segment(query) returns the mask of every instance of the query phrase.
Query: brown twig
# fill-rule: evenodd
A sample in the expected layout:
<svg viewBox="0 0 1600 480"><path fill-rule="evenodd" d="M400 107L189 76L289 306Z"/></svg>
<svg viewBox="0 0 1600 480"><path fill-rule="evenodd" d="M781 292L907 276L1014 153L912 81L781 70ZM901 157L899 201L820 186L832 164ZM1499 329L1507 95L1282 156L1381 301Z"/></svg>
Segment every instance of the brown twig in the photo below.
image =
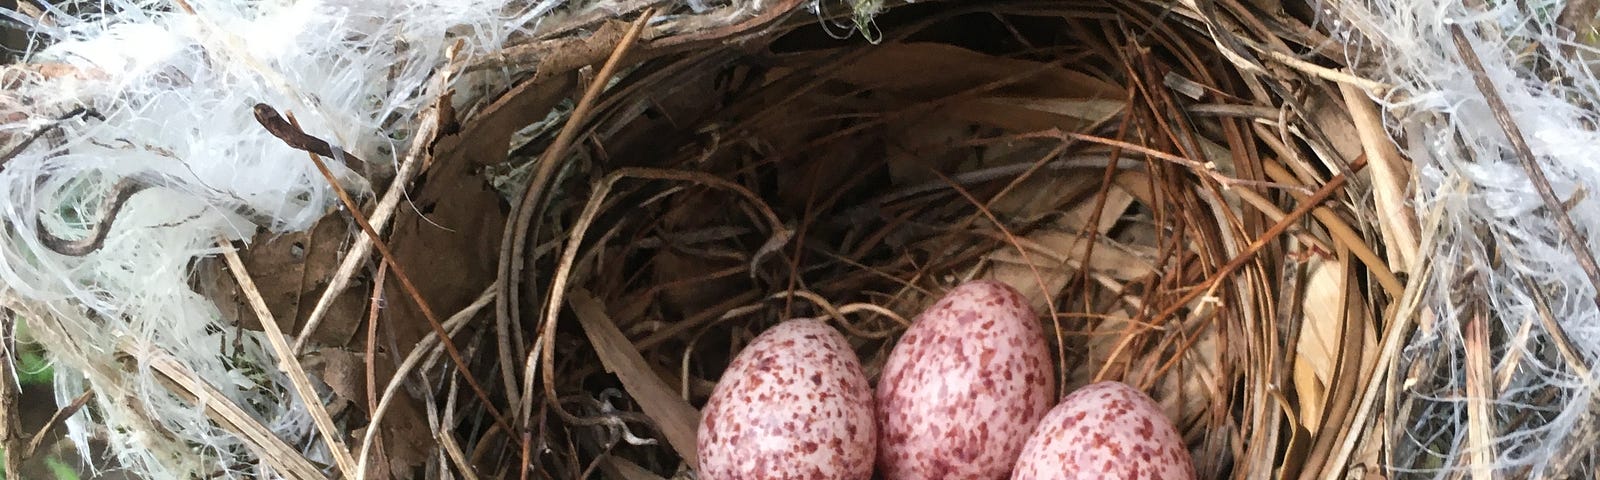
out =
<svg viewBox="0 0 1600 480"><path fill-rule="evenodd" d="M1588 247L1585 237L1580 234L1555 193L1515 120L1486 72L1480 59L1473 49L1460 24L1450 24L1449 28L1459 54L1473 76L1474 82L1482 94L1494 117L1503 130L1534 187L1554 218L1563 237L1575 254L1575 259L1588 277L1597 294L1592 300L1600 307L1600 268Z"/></svg>
<svg viewBox="0 0 1600 480"><path fill-rule="evenodd" d="M366 330L366 344L363 354L365 361L365 384L367 395L367 412L371 413L377 411L380 393L377 383L377 345L378 337L377 333L381 309L384 298L383 294L385 281L388 271L387 263L380 263L374 278L369 301L368 325ZM379 458L385 457L383 446L383 437L380 431L373 439L373 449Z"/></svg>
<svg viewBox="0 0 1600 480"><path fill-rule="evenodd" d="M275 110L259 103L254 109L255 118L269 133L278 138L290 147L323 157L343 159L352 167L363 174L370 175L377 172L372 165L354 154L342 149L335 151L333 146L326 141L314 136L307 134L284 118Z"/></svg>
<svg viewBox="0 0 1600 480"><path fill-rule="evenodd" d="M448 341L449 336L459 332L465 324L491 302L497 285L489 285L472 303L454 314L443 322L443 328L448 335L442 336L432 331L418 341L415 347L398 362L388 383L384 388L377 407L370 415L370 420L361 442L362 450L358 457L359 462L358 471L365 472L368 468L375 442L374 438L381 429L383 420L406 381L413 371L419 368L431 369L438 357L438 352L434 350L435 344ZM513 448L520 448L523 437L517 437L512 443ZM489 426L490 432L502 430L501 424L495 423ZM497 443L480 444L480 448L505 445ZM486 443L489 436L485 435L482 440Z"/></svg>
<svg viewBox="0 0 1600 480"><path fill-rule="evenodd" d="M35 141L51 131L59 127L61 123L75 117L95 118L103 122L105 118L94 110L79 106L59 116L53 121L28 133L26 137L11 148L0 154L0 172L4 171L7 163L29 147Z"/></svg>
<svg viewBox="0 0 1600 480"><path fill-rule="evenodd" d="M13 381L15 377L14 366L15 362L13 334L16 320L16 314L8 308L0 309L0 351L0 447L3 447L3 471L14 475L20 475L22 462L26 458L22 453L24 441L22 436L17 383Z"/></svg>
<svg viewBox="0 0 1600 480"><path fill-rule="evenodd" d="M1324 186L1311 196L1303 200L1300 205L1281 220L1265 231L1244 250L1207 278L1202 285L1189 288L1187 293L1176 300L1152 318L1151 323L1158 323L1162 319L1172 316L1202 294L1211 290L1235 271L1244 265L1272 241L1344 186L1346 179L1341 173L1329 180ZM1352 167L1359 168L1360 164Z"/></svg>
<svg viewBox="0 0 1600 480"><path fill-rule="evenodd" d="M491 417L504 428L510 430L512 424L493 404L484 388L473 379L470 367L453 342L437 316L390 249L366 219L358 205L338 182L333 173L317 154L308 152L309 158L333 189L350 215L371 240L373 245L411 300L417 305L435 334L439 337L441 345ZM265 128L277 112L266 104L258 104L254 107L257 119ZM296 136L310 136L291 123L292 130L284 133Z"/></svg>
<svg viewBox="0 0 1600 480"><path fill-rule="evenodd" d="M639 37L649 19L654 15L654 7L642 12L619 41L594 81L590 82L556 137L538 160L538 168L524 189L520 200L513 205L501 239L499 262L497 266L497 280L501 290L496 300L496 329L500 331L498 343L503 379L507 382L506 393L510 401L520 404L527 401L517 396L515 368L514 356L522 356L522 351L511 352L512 339L506 337L512 324L520 322L521 271L524 266L528 232L532 225L536 202L547 192L545 187L584 123L599 94L609 82L623 57ZM523 418L524 426L532 419Z"/></svg>
<svg viewBox="0 0 1600 480"><path fill-rule="evenodd" d="M22 458L32 458L54 427L64 424L65 420L71 417L81 410L94 395L94 390L86 390L65 407L58 409L45 424L40 427L31 437L22 454Z"/></svg>
<svg viewBox="0 0 1600 480"><path fill-rule="evenodd" d="M100 209L103 218L94 224L87 236L76 240L70 240L55 236L44 226L42 217L36 217L35 222L36 237L45 247L59 254L71 256L85 256L101 248L110 232L111 226L128 200L134 195L150 187L150 185L132 177L121 180L113 186L111 192L104 197Z"/></svg>

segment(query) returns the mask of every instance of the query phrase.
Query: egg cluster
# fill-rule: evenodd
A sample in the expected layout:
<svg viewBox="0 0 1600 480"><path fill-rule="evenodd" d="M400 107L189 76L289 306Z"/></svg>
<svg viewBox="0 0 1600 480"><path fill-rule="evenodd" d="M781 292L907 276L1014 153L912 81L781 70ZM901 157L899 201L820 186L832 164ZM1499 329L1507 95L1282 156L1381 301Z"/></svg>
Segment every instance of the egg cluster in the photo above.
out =
<svg viewBox="0 0 1600 480"><path fill-rule="evenodd" d="M1020 292L1000 282L974 281L956 287L919 315L891 352L874 393L845 338L822 321L789 320L761 334L735 357L704 408L698 433L699 477L705 480L742 479L870 479L875 469L885 480L1035 478L1195 479L1193 463L1175 428L1151 399L1134 388L1111 381L1082 387L1052 407L1056 387L1046 340L1037 318Z"/></svg>

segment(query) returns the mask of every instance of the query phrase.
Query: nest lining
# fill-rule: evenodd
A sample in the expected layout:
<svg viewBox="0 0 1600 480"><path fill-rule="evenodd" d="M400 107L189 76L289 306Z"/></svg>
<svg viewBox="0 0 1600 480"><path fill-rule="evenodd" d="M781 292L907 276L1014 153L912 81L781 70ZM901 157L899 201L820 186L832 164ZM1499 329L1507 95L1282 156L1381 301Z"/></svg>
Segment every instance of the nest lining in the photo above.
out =
<svg viewBox="0 0 1600 480"><path fill-rule="evenodd" d="M263 395L292 407L240 412L311 448L293 460L247 420L212 420L239 439L200 441L237 459L268 450L258 467L297 476L340 461L342 447L377 476L514 475L572 478L600 469L611 475L681 475L692 457L694 412L731 356L759 330L787 317L825 316L846 333L874 376L905 323L944 289L966 278L997 278L1022 289L1045 316L1064 391L1092 380L1119 379L1152 393L1185 434L1203 477L1338 472L1351 465L1383 465L1376 449L1351 451L1349 439L1368 434L1347 405L1373 375L1377 311L1399 293L1384 219L1372 215L1365 191L1393 189L1366 172L1370 164L1394 170L1394 159L1369 156L1374 122L1346 111L1377 91L1372 82L1336 73L1317 31L1274 5L1020 2L900 4L871 22L871 39L837 37L861 12L810 13L788 3L577 21L530 35L506 34L468 46L436 44L446 66L419 78L435 54L399 69L414 87L367 121L412 133L411 147L334 140L365 137L315 108L296 108L337 159L397 157L396 188L351 210L390 234L384 242L435 313L426 316L391 265L373 256L346 212L294 208L296 233L256 235L236 269L191 269L227 321L300 333L297 359L314 375L335 419L348 446L323 444L281 372L262 368L267 334L237 333ZM232 463L202 468L154 455L132 461L151 472L191 469L229 476L246 470ZM162 358L165 341L131 347L175 379L192 370L191 360ZM175 453L198 440L185 429L155 450ZM434 321L455 335L447 355L431 332ZM13 298L12 307L48 319L50 308ZM325 186L296 197L308 204L331 204ZM183 244L198 256L215 252L204 235ZM51 331L45 342L61 348L76 343L69 333ZM261 293L273 323L244 305ZM125 373L103 372L89 382L102 389ZM242 403L239 393L227 390L209 401ZM137 424L134 432L163 432L163 425ZM126 393L100 391L112 403Z"/></svg>
<svg viewBox="0 0 1600 480"><path fill-rule="evenodd" d="M1282 111L1309 106L1329 120L1345 115L1338 86L1295 75L1295 107L1259 90L1221 55L1198 48L1207 38L1170 12L1149 4L1000 4L899 6L876 18L880 41L832 38L828 29L799 19L730 47L650 58L618 77L579 125L583 137L533 217L525 247L528 276L512 282L522 299L563 300L518 308L526 345L556 345L544 385L523 389L562 402L543 405L545 445L567 445L532 459L538 474L563 478L595 468L643 468L661 475L681 473L693 449L670 432L693 430L692 406L703 402L727 361L757 332L785 318L826 317L851 339L872 378L908 320L951 285L972 278L997 278L1024 290L1046 321L1065 392L1094 380L1119 379L1152 392L1186 435L1205 479L1282 467L1314 473L1333 457L1350 411L1326 403L1333 395L1349 395L1373 366L1371 351L1343 350L1334 339L1345 335L1375 345L1373 286L1354 249L1374 257L1370 228L1333 199L1350 172L1366 167L1359 148L1321 143L1321 129ZM1268 383L1294 383L1304 396L1288 416L1272 401ZM610 323L632 341L617 347L593 332ZM624 442L619 423L632 435L657 431L655 446ZM638 350L639 362L605 353L617 348ZM535 358L542 352L518 349L509 359ZM1295 353L1300 342L1311 343L1309 359ZM1314 330L1301 328L1305 316L1318 317ZM532 143L548 146L554 129Z"/></svg>

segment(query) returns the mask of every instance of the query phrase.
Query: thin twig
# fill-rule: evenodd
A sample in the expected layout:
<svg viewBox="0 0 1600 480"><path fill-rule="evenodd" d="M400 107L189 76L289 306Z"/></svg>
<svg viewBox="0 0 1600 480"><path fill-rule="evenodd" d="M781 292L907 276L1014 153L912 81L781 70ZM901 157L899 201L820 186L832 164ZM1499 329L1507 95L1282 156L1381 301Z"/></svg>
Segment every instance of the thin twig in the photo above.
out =
<svg viewBox="0 0 1600 480"><path fill-rule="evenodd" d="M350 215L372 241L373 245L411 300L416 304L441 342L460 374L468 379L469 384L487 412L504 428L510 430L512 425L490 399L486 391L473 379L470 367L444 329L438 317L387 245L361 212L359 207L344 188L340 186L331 170L315 153L307 153L310 159L332 188ZM256 104L255 110L258 121L266 125L271 117L276 115L275 110L265 104ZM300 135L307 135L296 125L291 125Z"/></svg>
<svg viewBox="0 0 1600 480"><path fill-rule="evenodd" d="M279 357L279 366L288 377L291 385L307 410L333 457L335 464L345 478L354 478L356 464L343 440L343 431L336 427L321 398L317 393L303 367L297 358L239 256L227 239L217 239L228 267L259 321L275 354Z"/></svg>
<svg viewBox="0 0 1600 480"><path fill-rule="evenodd" d="M87 255L101 248L108 236L112 225L129 199L134 195L148 188L148 184L131 177L118 181L103 199L100 209L103 217L92 226L88 235L81 239L71 240L60 238L49 232L44 225L42 216L36 216L35 223L36 236L45 247L59 254L79 257Z"/></svg>
<svg viewBox="0 0 1600 480"><path fill-rule="evenodd" d="M1563 237L1575 254L1575 260L1584 271L1597 294L1593 299L1597 307L1600 307L1600 270L1584 236L1580 235L1555 193L1515 120L1486 72L1482 63L1459 24L1450 24L1449 28L1460 56L1472 74L1475 84L1483 95L1494 117L1502 128L1530 180L1554 218Z"/></svg>
<svg viewBox="0 0 1600 480"><path fill-rule="evenodd" d="M491 284L469 305L446 320L443 325L446 335L440 335L436 332L431 332L424 336L397 366L389 382L385 387L377 407L370 415L370 421L361 443L362 447L357 470L360 474L355 480L364 480L370 459L375 437L381 429L381 424L395 397L405 383L405 379L429 357L428 353L438 344L448 345L447 338L465 326L466 322L474 316L492 301L499 286ZM521 444L524 437L508 435L514 444Z"/></svg>
<svg viewBox="0 0 1600 480"><path fill-rule="evenodd" d="M66 419L70 418L83 408L94 395L94 390L86 390L65 407L58 409L49 420L34 433L22 454L22 458L32 458L42 444L44 440L54 427L64 424Z"/></svg>
<svg viewBox="0 0 1600 480"><path fill-rule="evenodd" d="M497 280L502 289L497 300L497 327L503 335L512 322L520 322L518 310L521 272L524 262L524 251L537 200L547 192L546 186L582 126L600 93L610 81L622 60L639 36L655 11L654 7L645 9L625 33L603 65L594 81L590 82L556 137L539 159L538 169L525 188L521 199L513 207L511 218L502 234ZM509 381L516 377L510 370L515 364L510 362L509 339L500 338L499 348L504 378ZM505 393L515 401L528 402L526 398L516 398L516 386L507 384ZM523 464L527 465L529 449L523 447ZM550 318L545 331L553 330L554 319ZM550 297L550 303L559 305L561 301L559 297ZM522 418L523 426L527 428L532 419ZM557 405L553 405L558 412L566 413ZM548 402L557 402L552 396ZM519 407L512 404L513 411Z"/></svg>

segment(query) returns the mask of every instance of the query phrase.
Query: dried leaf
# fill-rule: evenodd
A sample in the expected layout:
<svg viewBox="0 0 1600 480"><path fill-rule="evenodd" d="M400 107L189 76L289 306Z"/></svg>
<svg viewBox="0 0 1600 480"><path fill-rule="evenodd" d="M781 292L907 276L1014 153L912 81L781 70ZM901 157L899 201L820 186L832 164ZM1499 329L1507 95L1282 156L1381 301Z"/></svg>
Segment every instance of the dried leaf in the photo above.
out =
<svg viewBox="0 0 1600 480"><path fill-rule="evenodd" d="M886 160L890 177L895 185L912 185L938 180L938 176L933 173L955 171L954 167L972 159L971 149L954 148L959 143L972 137L972 129L968 122L958 121L943 115L921 115L906 117L889 125L886 137L896 139L886 143Z"/></svg>
<svg viewBox="0 0 1600 480"><path fill-rule="evenodd" d="M411 478L410 471L421 465L431 444L432 434L415 402L408 397L402 397L390 405L391 413L386 415L383 422L382 449L375 449L368 477L376 479L397 478ZM307 354L304 363L309 372L321 379L338 398L348 402L366 415L371 415L366 390L367 361L361 353L340 348L322 348ZM378 378L392 378L392 368L377 371ZM353 431L351 439L362 439L365 434L365 427ZM388 368L388 362L377 361L373 368Z"/></svg>
<svg viewBox="0 0 1600 480"><path fill-rule="evenodd" d="M1011 190L1006 196L994 199L988 208L1001 218L1024 219L1036 219L1048 214L1058 213L1064 208L1078 209L1085 203L1091 203L1084 210L1092 209L1092 202L1075 202L1098 189L1101 180L1100 172L1082 169L1065 172L1054 172L1044 171L1036 173ZM1080 222L1067 228L1075 230L1084 222ZM1114 219L1117 214L1108 215Z"/></svg>
<svg viewBox="0 0 1600 480"><path fill-rule="evenodd" d="M1318 262L1311 270L1307 284L1303 308L1305 319L1301 326L1300 335L1296 344L1293 377L1300 408L1300 421L1313 435L1320 430L1322 413L1326 400L1328 386L1334 371L1338 346L1341 340L1345 301L1341 268L1330 268L1328 263Z"/></svg>
<svg viewBox="0 0 1600 480"><path fill-rule="evenodd" d="M962 120L1018 132L1025 132L1058 129L1065 131L1082 131L1120 114L1125 104L1120 100L1064 98L1000 97L985 97L964 101L959 101L939 110L939 114Z"/></svg>
<svg viewBox="0 0 1600 480"><path fill-rule="evenodd" d="M1027 251L1026 257L1013 245L1005 245L985 257L992 262L985 276L1017 287L1036 310L1043 311L1048 308L1047 297L1053 297L1083 269L1117 280L1128 281L1149 275L1154 268L1147 256L1134 253L1132 247L1116 244L1104 236L1132 204L1133 197L1120 188L1110 188L1107 193L1104 211L1096 228L1098 233L1093 254L1084 265L1089 243L1081 231L1092 217L1095 201L1080 201L1053 223L1062 229L1041 228L1017 240ZM1065 202L1060 200L1045 202L1034 200L1004 207L1024 209L1058 205ZM1092 183L1080 187L1098 187L1098 178L1084 174L1076 177L1091 179ZM1038 189L1027 189L1038 194Z"/></svg>
<svg viewBox="0 0 1600 480"><path fill-rule="evenodd" d="M424 412L410 404L402 405L395 402L385 417L381 437L383 458L375 458L370 462L374 468L387 468L391 476L383 476L369 473L368 478L416 478L411 472L423 464L434 448L433 433L427 427ZM355 439L365 438L367 427L353 429L351 437Z"/></svg>
<svg viewBox="0 0 1600 480"><path fill-rule="evenodd" d="M1071 275L1073 271L1084 268L1083 259L1088 250L1088 243L1080 234L1056 231L1039 231L1025 237L1019 241L1029 248L1028 259L1043 272L1048 269ZM1093 254L1087 266L1090 271L1121 281L1129 281L1143 278L1153 272L1153 264L1150 259L1154 252L1134 253L1137 247L1118 244L1102 237L1096 242ZM989 254L988 259L997 263L995 270L996 279L1021 287L1036 288L1037 282L1027 267L1027 260L1013 247L1008 246ZM1050 277L1046 275L1046 283L1058 287L1067 280L1062 278L1057 282L1052 282ZM1018 268L1021 272L1011 272L1011 267Z"/></svg>
<svg viewBox="0 0 1600 480"><path fill-rule="evenodd" d="M1352 119L1352 112L1348 111L1347 99L1341 99L1336 96L1319 95L1311 95L1306 101L1310 124L1317 126L1324 137L1328 139L1339 159L1351 163L1363 154L1363 138ZM1356 94L1365 96L1358 90Z"/></svg>
<svg viewBox="0 0 1600 480"><path fill-rule="evenodd" d="M1394 144L1383 125L1375 104L1365 93L1356 87L1339 84L1368 160L1373 196L1376 222L1383 237L1389 268L1397 273L1406 273L1418 253L1420 228L1413 209L1407 204L1410 188L1410 164Z"/></svg>
<svg viewBox="0 0 1600 480"><path fill-rule="evenodd" d="M681 398L673 388L653 372L651 365L610 319L602 303L586 291L578 290L568 294L568 301L607 371L617 374L627 392L642 408L645 414L653 420L668 442L688 465L698 465L696 432L700 416L698 410Z"/></svg>
<svg viewBox="0 0 1600 480"><path fill-rule="evenodd" d="M1293 377L1300 408L1300 421L1313 436L1322 428L1323 418L1335 372L1341 362L1346 362L1339 355L1363 357L1362 362L1369 361L1375 353L1376 338L1371 329L1363 329L1361 338L1345 338L1351 321L1364 326L1368 321L1365 310L1349 308L1356 293L1346 285L1346 266L1338 260L1313 259L1305 288L1306 292L1302 307L1304 318L1296 345ZM1341 375L1352 375L1356 373L1347 369Z"/></svg>
<svg viewBox="0 0 1600 480"><path fill-rule="evenodd" d="M487 180L475 174L474 162L492 158L472 155L472 151L492 156L496 150L503 160L508 145L505 140L481 139L464 147L471 151L438 156L412 198L411 207L398 211L388 243L396 260L441 321L472 303L479 293L496 279L500 234L506 221L506 206ZM434 448L432 435L421 412L420 402L409 395L397 396L381 432L394 474L407 479L409 469ZM405 293L399 281L387 281L383 290L388 308L381 313L383 330L400 350L374 359L378 385L388 384L394 368L393 358L403 358L432 328L414 300Z"/></svg>
<svg viewBox="0 0 1600 480"><path fill-rule="evenodd" d="M367 409L366 378L366 361L361 353L339 348L321 348L306 354L303 363L310 372L328 386L336 396L357 406L365 413Z"/></svg>
<svg viewBox="0 0 1600 480"><path fill-rule="evenodd" d="M389 245L399 263L440 320L470 304L482 290L496 279L500 236L505 224L507 207L486 179L474 174L470 163L462 158L442 158L436 161L425 182L412 197L412 208L402 208L396 217ZM385 298L389 299L384 321L403 351L397 353L403 357L413 345L433 329L411 298L406 295L399 281L385 282Z"/></svg>
<svg viewBox="0 0 1600 480"><path fill-rule="evenodd" d="M1114 226L1123 221L1123 216L1133 204L1136 197L1119 184L1106 189L1106 195L1098 221L1093 227L1101 235L1107 234ZM1088 228L1090 220L1094 218L1097 200L1091 197L1075 204L1057 221L1056 225L1068 231L1079 231ZM1142 175L1142 172L1125 171L1113 176L1114 180L1123 178L1129 175L1138 174ZM1097 188L1099 180L1095 180Z"/></svg>
<svg viewBox="0 0 1600 480"><path fill-rule="evenodd" d="M662 306L673 312L696 312L722 301L746 286L738 276L712 276L717 272L749 264L744 257L721 256L700 250L707 246L674 244L674 236L697 232L718 224L726 211L720 208L729 201L723 192L707 189L691 189L664 201L669 207L659 218L661 236L668 244L657 250L652 258L650 271L654 279L654 284L663 286L660 296Z"/></svg>
<svg viewBox="0 0 1600 480"><path fill-rule="evenodd" d="M250 247L240 252L240 259L252 274L257 288L281 330L289 334L298 334L315 303L330 281L353 231L349 224L336 213L324 217L308 230L278 235L262 232L253 239ZM221 262L205 262L197 268L197 280L216 303L224 319L251 330L261 330L260 320L246 305L232 276L220 270ZM363 288L351 288L337 298L328 317L311 334L311 340L324 345L346 345L359 327L365 307Z"/></svg>

